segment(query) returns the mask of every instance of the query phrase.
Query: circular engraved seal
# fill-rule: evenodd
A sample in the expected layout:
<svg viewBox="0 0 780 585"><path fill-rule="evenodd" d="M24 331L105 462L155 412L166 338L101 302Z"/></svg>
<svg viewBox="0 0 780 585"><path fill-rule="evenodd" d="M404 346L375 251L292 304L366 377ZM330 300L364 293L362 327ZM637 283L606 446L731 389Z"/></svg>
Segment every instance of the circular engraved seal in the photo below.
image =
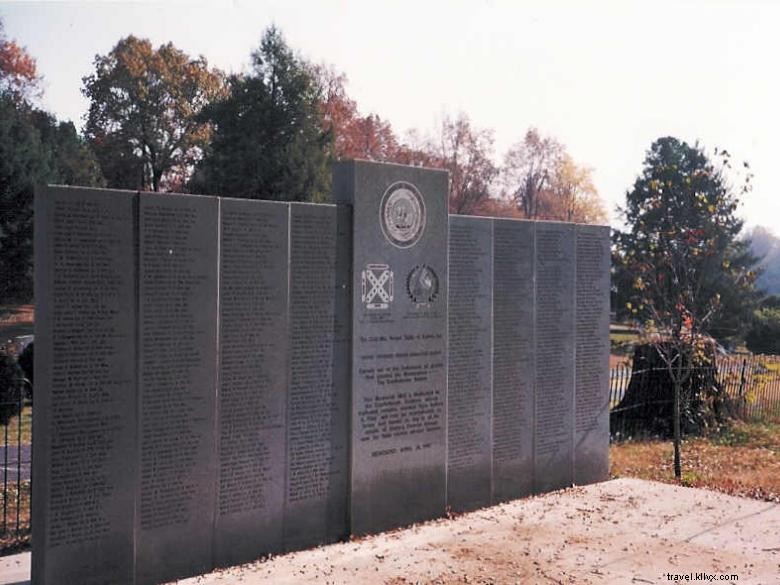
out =
<svg viewBox="0 0 780 585"><path fill-rule="evenodd" d="M407 248L415 245L423 234L426 222L426 213L423 199L419 191L413 184L403 181L399 181L389 186L382 197L380 208L380 224L385 237L394 245L401 248Z"/></svg>
<svg viewBox="0 0 780 585"><path fill-rule="evenodd" d="M436 300L439 292L439 279L435 272L430 266L424 264L415 266L408 275L407 280L407 292L412 301L419 305L429 304Z"/></svg>

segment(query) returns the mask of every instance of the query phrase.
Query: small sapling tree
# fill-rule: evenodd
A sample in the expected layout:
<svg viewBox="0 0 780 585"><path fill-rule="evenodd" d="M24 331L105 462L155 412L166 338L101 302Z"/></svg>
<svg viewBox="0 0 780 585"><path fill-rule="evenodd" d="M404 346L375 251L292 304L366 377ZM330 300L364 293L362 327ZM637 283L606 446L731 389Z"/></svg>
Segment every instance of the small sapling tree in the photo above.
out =
<svg viewBox="0 0 780 585"><path fill-rule="evenodd" d="M740 333L740 316L750 314L755 298L753 260L747 249L748 243L737 238L743 223L735 214L741 197L750 190L749 166L744 165L744 183L737 189L728 184L725 173L731 168L729 152L716 150L718 164L713 163L698 145L693 146L668 136L654 142L647 154L643 171L627 194L626 206L620 210L628 230L614 234L614 257L618 295L624 312L642 324L645 338L667 372L672 392L672 423L674 442L674 474L681 478L681 415L688 412L692 400L706 407L707 401L701 393L717 393L717 384L701 384L708 379L696 373L703 367L715 366L715 338L726 338Z"/></svg>

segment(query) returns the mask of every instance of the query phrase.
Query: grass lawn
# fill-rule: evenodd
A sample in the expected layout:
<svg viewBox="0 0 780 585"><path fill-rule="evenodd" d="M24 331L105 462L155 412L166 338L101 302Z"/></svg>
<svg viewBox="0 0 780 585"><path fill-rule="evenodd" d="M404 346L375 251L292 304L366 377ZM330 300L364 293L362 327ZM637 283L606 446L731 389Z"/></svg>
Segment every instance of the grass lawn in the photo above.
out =
<svg viewBox="0 0 780 585"><path fill-rule="evenodd" d="M625 326L620 326L612 325L609 333L611 352L616 359L621 358L619 361L621 361L632 354L634 347L639 340L639 335L637 331ZM611 359L610 367L615 367L617 364L617 360L614 364Z"/></svg>
<svg viewBox="0 0 780 585"><path fill-rule="evenodd" d="M735 422L730 428L706 437L691 438L684 441L682 447L682 485L705 488L735 495L776 502L780 502L780 423L755 423ZM634 477L676 484L673 469L673 447L671 441L632 441L611 445L611 477Z"/></svg>
<svg viewBox="0 0 780 585"><path fill-rule="evenodd" d="M634 343L638 341L639 337L638 333L627 331L623 331L619 332L611 331L609 336L610 340L613 344L623 344Z"/></svg>

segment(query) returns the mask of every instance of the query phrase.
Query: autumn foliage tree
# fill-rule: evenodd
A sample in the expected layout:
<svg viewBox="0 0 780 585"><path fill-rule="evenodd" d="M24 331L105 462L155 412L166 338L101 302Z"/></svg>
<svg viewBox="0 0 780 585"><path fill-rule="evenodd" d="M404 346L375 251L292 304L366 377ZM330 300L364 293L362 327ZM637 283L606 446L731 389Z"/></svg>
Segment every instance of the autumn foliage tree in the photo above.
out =
<svg viewBox="0 0 780 585"><path fill-rule="evenodd" d="M718 331L736 333L734 319L751 312L755 277L751 267L755 260L747 252L747 243L737 237L743 225L736 213L740 198L750 190L750 174L739 189L730 187L725 174L731 165L727 151L718 151L719 164L713 163L700 148L670 137L657 139L648 151L643 171L627 194L625 207L621 211L628 230L615 232L613 261L620 302L633 318L643 324L651 347L668 376L675 450L675 475L681 477L680 451L681 416L693 421L699 414L691 411L691 405L706 406L708 398L719 399L718 389L710 379L700 379L700 384L690 384L702 366L715 366L711 334ZM633 393L629 391L622 401L633 401Z"/></svg>
<svg viewBox="0 0 780 585"><path fill-rule="evenodd" d="M462 113L455 117L445 116L436 134L424 138L415 132L409 133L404 141L400 139L389 122L372 113L365 115L360 112L356 102L348 96L346 89L346 77L327 65L312 68L321 89L320 108L323 126L331 135L331 155L335 160L352 158L446 169L450 174L450 193L449 208L452 213L471 214L492 209L489 204L492 184L498 173L498 168L493 161L493 133L489 130L475 128L467 116Z"/></svg>
<svg viewBox="0 0 780 585"><path fill-rule="evenodd" d="M607 223L608 219L603 203L593 182L591 169L578 165L568 153L564 152L556 164L549 189L545 192L540 203L542 208L540 216L544 219L593 224L602 223Z"/></svg>
<svg viewBox="0 0 780 585"><path fill-rule="evenodd" d="M110 187L161 191L181 191L210 138L210 125L198 117L204 107L224 95L224 76L217 70L209 67L205 57L193 59L170 43L154 48L149 40L129 36L120 40L108 54L95 56L93 73L83 79L83 93L90 101L85 132L100 162L104 174Z"/></svg>
<svg viewBox="0 0 780 585"><path fill-rule="evenodd" d="M498 173L498 168L493 161L493 146L494 140L492 130L475 128L465 113L461 113L454 118L447 116L442 120L438 139L433 145L431 152L434 161L440 161L440 165L449 172L449 212L457 214L474 214L490 197L492 183Z"/></svg>
<svg viewBox="0 0 780 585"><path fill-rule="evenodd" d="M3 22L0 18L0 91L17 103L28 102L33 98L40 95L40 83L41 79L38 73L35 59L22 47L14 40L8 38L5 33Z"/></svg>
<svg viewBox="0 0 780 585"><path fill-rule="evenodd" d="M348 159L361 159L382 162L396 162L400 147L395 133L390 123L375 114L362 115L358 109L357 103L349 97L346 91L346 76L335 71L332 67L320 66L311 68L320 88L319 110L322 117L323 129L331 134L331 155L335 160Z"/></svg>
<svg viewBox="0 0 780 585"><path fill-rule="evenodd" d="M551 137L542 136L536 128L530 128L520 142L512 146L505 155L501 175L505 197L514 202L525 218L553 220L586 223L603 223L607 221L606 210L592 180L592 170L577 164L562 143Z"/></svg>
<svg viewBox="0 0 780 585"><path fill-rule="evenodd" d="M444 162L439 153L435 139L428 137L424 137L420 132L415 129L408 130L403 139L399 139L399 146L392 162L399 164L412 166L445 169Z"/></svg>
<svg viewBox="0 0 780 585"><path fill-rule="evenodd" d="M493 182L500 171L493 161L493 146L494 140L492 130L476 128L465 113L461 113L456 116L444 116L435 134L425 137L414 131L408 132L404 141L400 141L392 161L400 164L445 169L449 174L449 209L451 213L467 215L485 214L494 209L492 197Z"/></svg>
<svg viewBox="0 0 780 585"><path fill-rule="evenodd" d="M445 169L450 173L449 209L451 213L519 217L587 223L602 223L607 221L606 211L593 182L591 169L576 164L563 145L551 137L543 137L534 127L528 131L523 141L513 146L505 157L503 168L494 163L493 130L477 128L464 112L454 116L445 115L435 133L424 137L413 129L401 140L390 124L375 114L363 115L346 91L346 77L331 67L322 65L311 68L320 88L320 110L323 127L331 136L330 155L335 160L352 158ZM504 197L497 197L500 193L498 178L504 186Z"/></svg>

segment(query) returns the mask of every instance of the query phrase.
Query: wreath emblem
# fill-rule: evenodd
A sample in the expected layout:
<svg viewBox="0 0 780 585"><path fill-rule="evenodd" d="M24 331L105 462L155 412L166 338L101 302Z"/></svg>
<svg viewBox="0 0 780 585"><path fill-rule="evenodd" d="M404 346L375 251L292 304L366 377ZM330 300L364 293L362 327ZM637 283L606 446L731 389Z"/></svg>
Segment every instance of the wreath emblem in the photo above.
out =
<svg viewBox="0 0 780 585"><path fill-rule="evenodd" d="M437 299L439 292L439 279L435 272L430 266L424 264L415 266L408 275L406 283L407 293L410 299L417 305L428 305Z"/></svg>

